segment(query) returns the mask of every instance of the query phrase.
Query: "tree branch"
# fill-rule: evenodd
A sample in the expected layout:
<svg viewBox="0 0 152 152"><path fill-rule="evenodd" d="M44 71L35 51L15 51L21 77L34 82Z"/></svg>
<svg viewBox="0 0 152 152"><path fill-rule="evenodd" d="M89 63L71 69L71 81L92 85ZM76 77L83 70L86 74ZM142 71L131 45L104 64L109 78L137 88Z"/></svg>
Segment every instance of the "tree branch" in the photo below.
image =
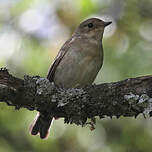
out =
<svg viewBox="0 0 152 152"><path fill-rule="evenodd" d="M3 68L4 69L0 69L0 102L6 102L10 106L14 106L18 109L25 107L29 110L36 110L41 112L45 112L55 117L65 117L65 123L74 123L78 125L83 125L87 123L87 118L91 118L93 121L95 116L100 116L98 117L103 118L106 116L115 116L118 118L121 116L136 116L141 113L145 114L152 115L152 76L145 76L134 78L132 78L117 82L113 83L107 83L96 85L89 86L85 88L68 89L58 88L53 84L55 83L50 83L46 78L42 78L38 76L34 76L32 77L28 76L24 76L24 80L22 80L13 76L8 73L7 69Z"/></svg>

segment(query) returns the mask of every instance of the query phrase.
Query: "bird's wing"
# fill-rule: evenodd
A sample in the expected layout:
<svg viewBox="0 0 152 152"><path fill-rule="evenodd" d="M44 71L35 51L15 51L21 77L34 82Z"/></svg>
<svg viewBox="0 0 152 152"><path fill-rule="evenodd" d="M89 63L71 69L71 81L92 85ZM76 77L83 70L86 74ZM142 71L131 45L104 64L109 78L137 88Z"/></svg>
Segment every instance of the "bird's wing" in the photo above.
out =
<svg viewBox="0 0 152 152"><path fill-rule="evenodd" d="M72 38L65 42L64 44L57 55L53 63L50 68L48 73L47 78L51 83L54 79L55 72L57 67L64 56L69 49L70 45L71 47L71 43L73 40L73 36Z"/></svg>

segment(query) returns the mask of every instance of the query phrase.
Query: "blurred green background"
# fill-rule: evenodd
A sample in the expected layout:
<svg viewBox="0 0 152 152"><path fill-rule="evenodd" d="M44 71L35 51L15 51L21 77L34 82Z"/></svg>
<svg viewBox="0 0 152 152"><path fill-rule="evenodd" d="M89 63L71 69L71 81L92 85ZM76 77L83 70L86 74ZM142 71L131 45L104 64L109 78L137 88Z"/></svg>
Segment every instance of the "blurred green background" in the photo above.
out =
<svg viewBox="0 0 152 152"><path fill-rule="evenodd" d="M95 83L111 82L138 76L152 74L152 0L78 0L0 0L0 67L7 67L11 73L18 77L23 78L24 74L46 76L48 69L54 58L62 45L71 35L76 26L83 20L90 17L98 17L104 20L114 22L106 30L104 34L104 64L102 69L99 73ZM73 125L65 125L63 119L55 121L48 139L43 141L37 136L31 136L28 132L29 126L37 112L31 112L24 109L17 111L12 107L8 107L4 104L0 102L0 152L86 152L152 152L152 123L150 118L144 119L141 114L137 119L131 118L126 118L122 117L119 119L114 118L111 120L107 118L97 121L96 129L91 132L87 126L83 128Z"/></svg>

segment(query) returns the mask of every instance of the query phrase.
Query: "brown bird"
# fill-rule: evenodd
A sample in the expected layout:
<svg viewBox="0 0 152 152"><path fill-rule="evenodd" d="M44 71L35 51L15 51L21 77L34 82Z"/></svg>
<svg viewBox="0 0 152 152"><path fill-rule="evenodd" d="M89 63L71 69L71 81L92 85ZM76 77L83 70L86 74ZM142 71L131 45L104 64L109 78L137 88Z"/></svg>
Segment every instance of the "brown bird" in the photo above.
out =
<svg viewBox="0 0 152 152"><path fill-rule="evenodd" d="M71 38L67 41L65 43L61 48L52 65L48 73L47 78L50 82L54 82L57 87L70 88L78 88L87 86L92 84L102 66L103 62L103 54L102 39L105 27L112 23L113 22L105 22L97 18L90 18L81 23L76 29ZM39 132L40 134L40 138L44 139L45 138L46 138L49 132L49 129L54 118L50 115L45 113L39 113L34 122L31 129L31 134L36 136Z"/></svg>

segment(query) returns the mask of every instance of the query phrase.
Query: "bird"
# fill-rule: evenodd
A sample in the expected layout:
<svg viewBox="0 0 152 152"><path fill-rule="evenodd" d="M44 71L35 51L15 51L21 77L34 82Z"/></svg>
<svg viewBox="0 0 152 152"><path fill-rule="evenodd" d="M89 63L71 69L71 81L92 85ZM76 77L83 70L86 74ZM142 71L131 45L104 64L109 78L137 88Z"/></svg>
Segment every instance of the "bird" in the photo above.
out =
<svg viewBox="0 0 152 152"><path fill-rule="evenodd" d="M67 88L82 88L91 85L94 81L97 75L103 64L103 51L102 40L105 27L111 24L112 23L111 21L107 22L104 21L98 18L90 18L80 23L80 24L76 29L72 35L70 39L65 42L59 51L47 74L47 78L50 82L54 82L54 83L57 87L69 89ZM40 111L36 117L36 118L31 126L30 132L33 136L34 135L40 134L40 138L43 139L47 138L49 133L50 127L54 119L51 115L44 113L40 113Z"/></svg>

